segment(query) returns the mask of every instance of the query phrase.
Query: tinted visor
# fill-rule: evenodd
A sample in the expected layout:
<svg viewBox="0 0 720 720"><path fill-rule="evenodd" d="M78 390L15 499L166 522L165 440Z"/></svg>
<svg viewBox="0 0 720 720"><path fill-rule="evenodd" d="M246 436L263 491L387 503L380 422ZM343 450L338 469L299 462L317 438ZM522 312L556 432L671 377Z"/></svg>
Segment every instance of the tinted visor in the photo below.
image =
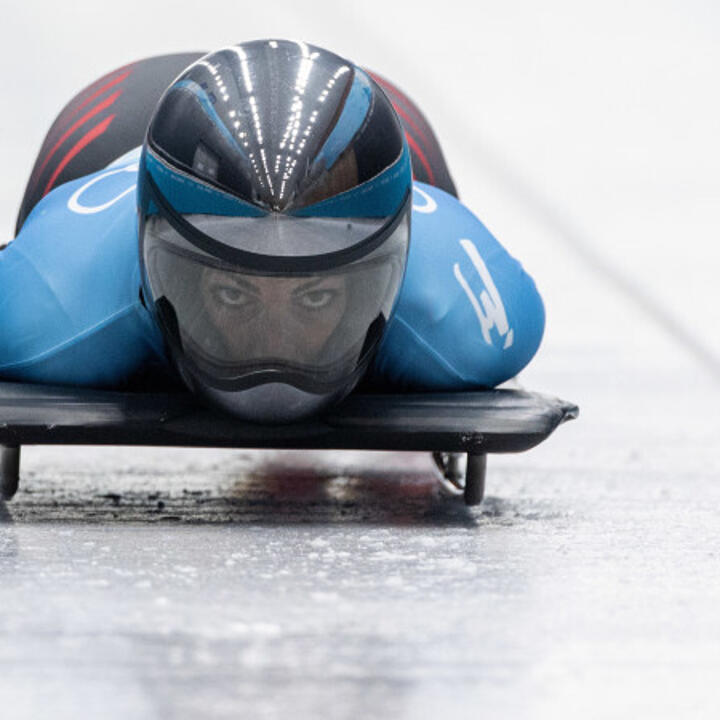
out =
<svg viewBox="0 0 720 720"><path fill-rule="evenodd" d="M366 255L341 266L314 271L272 272L243 268L212 256L187 241L163 215L148 216L142 224L142 247L149 288L157 313L179 347L175 348L194 369L221 386L236 383L250 385L268 381L268 372L283 381L315 391L345 381L366 360L376 344L397 297L404 272L409 236L409 206ZM358 234L372 234L376 227L365 227L367 220L284 218L272 234L276 243L284 234L294 248L312 242L313 247L338 247L338 234L351 234L348 245L357 245ZM247 248L252 243L241 240L243 235L262 243L262 233L248 231L248 219L194 216L192 224L204 233Z"/></svg>

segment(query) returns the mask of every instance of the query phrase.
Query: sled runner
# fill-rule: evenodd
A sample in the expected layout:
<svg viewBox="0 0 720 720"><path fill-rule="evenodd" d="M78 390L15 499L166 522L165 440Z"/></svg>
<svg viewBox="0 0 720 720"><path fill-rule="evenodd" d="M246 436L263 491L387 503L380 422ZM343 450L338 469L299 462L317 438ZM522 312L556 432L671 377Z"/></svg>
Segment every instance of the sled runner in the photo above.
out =
<svg viewBox="0 0 720 720"><path fill-rule="evenodd" d="M128 445L239 448L393 450L430 451L445 478L464 490L466 504L479 504L483 497L487 454L521 452L541 443L563 422L578 416L577 406L542 394L506 389L475 392L407 394L352 394L340 405L314 421L279 426L253 425L202 407L192 395L184 393L130 393L0 382L0 492L5 500L12 498L19 484L20 447L25 444ZM459 461L460 454L467 453L467 468L463 476Z"/></svg>

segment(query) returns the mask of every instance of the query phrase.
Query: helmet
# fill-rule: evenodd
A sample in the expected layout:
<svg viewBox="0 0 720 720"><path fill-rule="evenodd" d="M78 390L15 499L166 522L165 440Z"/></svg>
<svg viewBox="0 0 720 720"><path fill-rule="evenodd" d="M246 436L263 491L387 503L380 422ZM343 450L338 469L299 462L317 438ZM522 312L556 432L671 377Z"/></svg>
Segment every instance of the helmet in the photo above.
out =
<svg viewBox="0 0 720 720"><path fill-rule="evenodd" d="M328 51L303 43L270 40L249 42L208 54L186 69L164 93L150 122L141 158L138 182L140 260L145 300L162 331L169 354L186 384L205 399L249 421L290 422L314 413L349 393L366 370L391 314L401 286L409 248L411 199L410 157L401 126L388 98L362 69Z"/></svg>

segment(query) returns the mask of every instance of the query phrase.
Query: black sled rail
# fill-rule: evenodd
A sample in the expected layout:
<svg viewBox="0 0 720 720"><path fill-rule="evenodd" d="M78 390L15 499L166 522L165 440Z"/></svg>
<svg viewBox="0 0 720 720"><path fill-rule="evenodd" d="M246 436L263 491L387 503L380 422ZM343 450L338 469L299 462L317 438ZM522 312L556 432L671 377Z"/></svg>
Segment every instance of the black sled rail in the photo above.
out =
<svg viewBox="0 0 720 720"><path fill-rule="evenodd" d="M564 421L577 417L578 406L546 395L518 390L493 390L478 392L350 395L342 404L314 421L278 426L247 424L198 404L191 394L180 393L131 393L0 382L0 493L7 500L17 491L20 447L24 444L128 445L239 448L406 450L435 452L436 460L443 454L468 453L468 469L464 484L466 501L473 505L482 499L486 454L524 451L542 442ZM439 462L442 471L451 471Z"/></svg>

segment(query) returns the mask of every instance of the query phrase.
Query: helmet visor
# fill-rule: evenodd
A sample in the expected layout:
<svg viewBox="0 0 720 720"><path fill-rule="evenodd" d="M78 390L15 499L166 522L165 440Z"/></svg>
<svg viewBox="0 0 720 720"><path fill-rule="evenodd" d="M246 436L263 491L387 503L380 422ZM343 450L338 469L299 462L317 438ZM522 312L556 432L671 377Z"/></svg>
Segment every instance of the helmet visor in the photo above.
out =
<svg viewBox="0 0 720 720"><path fill-rule="evenodd" d="M162 215L148 216L143 224L143 250L147 279L157 312L166 328L171 328L184 359L207 376L226 383L272 372L301 387L332 385L353 373L374 347L397 296L402 279L408 246L409 218L407 211L380 245L360 259L340 267L314 272L265 272L245 269L214 258L183 238ZM207 216L214 234L232 234L231 217L221 229L218 216ZM315 233L329 232L337 241L337 228L315 224ZM192 223L203 226L203 218L196 216ZM308 229L298 224L301 234Z"/></svg>

